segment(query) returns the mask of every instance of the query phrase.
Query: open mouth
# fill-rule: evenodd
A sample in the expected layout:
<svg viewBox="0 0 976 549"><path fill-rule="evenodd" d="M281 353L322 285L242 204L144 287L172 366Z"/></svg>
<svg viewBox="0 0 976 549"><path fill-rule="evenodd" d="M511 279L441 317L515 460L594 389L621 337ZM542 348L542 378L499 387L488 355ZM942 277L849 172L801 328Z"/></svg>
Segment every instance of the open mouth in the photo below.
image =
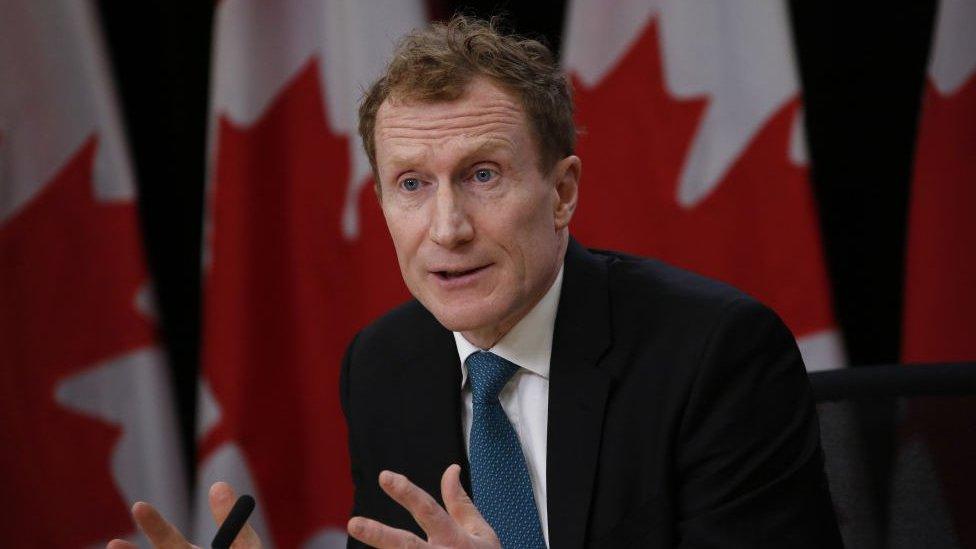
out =
<svg viewBox="0 0 976 549"><path fill-rule="evenodd" d="M472 275L483 270L489 266L487 265L482 266L467 270L455 271L450 271L444 270L438 271L434 271L435 275L442 280L451 280L461 278Z"/></svg>

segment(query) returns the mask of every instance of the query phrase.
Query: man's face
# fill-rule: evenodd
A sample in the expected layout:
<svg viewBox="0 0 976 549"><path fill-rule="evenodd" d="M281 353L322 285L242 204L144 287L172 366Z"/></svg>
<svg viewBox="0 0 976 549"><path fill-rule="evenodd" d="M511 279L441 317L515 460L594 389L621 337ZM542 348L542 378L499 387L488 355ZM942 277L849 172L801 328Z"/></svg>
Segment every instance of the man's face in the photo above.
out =
<svg viewBox="0 0 976 549"><path fill-rule="evenodd" d="M567 226L575 205L580 161L573 155L562 160L547 174L541 173L538 152L520 101L486 78L473 79L463 96L451 102L428 103L388 100L378 109L375 133L376 156L381 204L398 257L402 276L412 294L449 330L475 334L478 344L490 346L524 316L544 294L558 274L568 237Z"/></svg>

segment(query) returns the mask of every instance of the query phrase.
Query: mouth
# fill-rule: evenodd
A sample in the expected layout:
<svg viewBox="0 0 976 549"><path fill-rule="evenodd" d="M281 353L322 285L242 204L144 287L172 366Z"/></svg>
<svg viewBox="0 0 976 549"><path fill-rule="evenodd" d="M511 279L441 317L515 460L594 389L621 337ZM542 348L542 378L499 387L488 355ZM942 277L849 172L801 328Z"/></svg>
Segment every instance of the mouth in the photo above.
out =
<svg viewBox="0 0 976 549"><path fill-rule="evenodd" d="M441 280L446 281L465 278L472 276L482 271L490 266L490 264L464 270L442 270L432 271L432 273Z"/></svg>
<svg viewBox="0 0 976 549"><path fill-rule="evenodd" d="M468 269L447 269L430 271L431 275L438 281L439 286L445 289L460 289L476 283L480 278L483 272L489 268L493 264L488 264Z"/></svg>

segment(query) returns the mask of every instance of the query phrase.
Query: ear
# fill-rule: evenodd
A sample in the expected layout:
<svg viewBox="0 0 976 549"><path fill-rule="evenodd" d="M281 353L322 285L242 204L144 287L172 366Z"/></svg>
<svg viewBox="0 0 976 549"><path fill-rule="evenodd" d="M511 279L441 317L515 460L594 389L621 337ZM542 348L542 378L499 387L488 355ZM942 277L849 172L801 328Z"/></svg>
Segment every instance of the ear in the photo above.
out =
<svg viewBox="0 0 976 549"><path fill-rule="evenodd" d="M554 185L554 198L553 211L556 230L560 230L567 227L577 206L579 185L581 173L581 161L577 156L571 155L557 162L551 172Z"/></svg>

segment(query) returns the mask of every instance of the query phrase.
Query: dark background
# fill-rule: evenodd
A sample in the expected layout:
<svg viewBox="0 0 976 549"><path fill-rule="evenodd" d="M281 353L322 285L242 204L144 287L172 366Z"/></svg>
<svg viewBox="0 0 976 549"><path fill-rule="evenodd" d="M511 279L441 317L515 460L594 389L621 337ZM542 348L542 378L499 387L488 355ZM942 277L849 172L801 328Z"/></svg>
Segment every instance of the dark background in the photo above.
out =
<svg viewBox="0 0 976 549"><path fill-rule="evenodd" d="M899 362L906 221L918 113L936 6L934 2L889 2L875 9L829 3L793 0L789 4L804 93L814 192L818 201L836 312L850 361L854 366ZM138 175L140 208L149 264L157 289L162 335L170 358L187 459L192 464L200 325L201 235L205 180L206 129L213 2L193 2L100 0L99 6ZM555 50L559 49L565 10L564 0L516 2L428 0L430 15L443 19L459 8L482 17L505 12L509 25L522 34L545 39ZM891 455L892 429L865 433L878 455ZM883 404L869 413L890 417L891 410Z"/></svg>

